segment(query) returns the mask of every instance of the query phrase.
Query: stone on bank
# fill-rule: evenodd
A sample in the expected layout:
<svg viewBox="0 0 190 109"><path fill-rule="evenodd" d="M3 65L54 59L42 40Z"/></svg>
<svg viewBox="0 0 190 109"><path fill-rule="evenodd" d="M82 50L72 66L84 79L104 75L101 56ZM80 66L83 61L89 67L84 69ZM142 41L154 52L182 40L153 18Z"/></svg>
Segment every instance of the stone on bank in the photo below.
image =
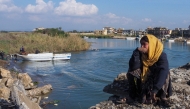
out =
<svg viewBox="0 0 190 109"><path fill-rule="evenodd" d="M49 84L42 87L37 87L32 81L31 77L26 73L22 73L12 72L2 67L0 67L0 109L14 108L25 109L41 109L40 104L39 106L41 99L41 95L49 93L51 90L52 92L52 86Z"/></svg>

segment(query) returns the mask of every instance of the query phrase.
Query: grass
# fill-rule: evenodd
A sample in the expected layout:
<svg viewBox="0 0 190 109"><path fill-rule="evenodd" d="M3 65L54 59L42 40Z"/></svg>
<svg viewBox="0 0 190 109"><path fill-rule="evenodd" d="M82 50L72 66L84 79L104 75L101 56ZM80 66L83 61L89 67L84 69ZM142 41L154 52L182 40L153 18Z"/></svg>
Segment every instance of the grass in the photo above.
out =
<svg viewBox="0 0 190 109"><path fill-rule="evenodd" d="M26 52L29 53L34 53L37 48L40 52L66 52L77 51L81 51L89 49L90 45L91 44L87 42L79 36L75 35L71 35L67 37L63 38L56 36L52 37L44 34L36 33L0 33L0 50L3 51L8 54L19 53L20 47L23 46L24 46Z"/></svg>
<svg viewBox="0 0 190 109"><path fill-rule="evenodd" d="M80 35L80 37L84 38L84 36L86 36L90 38L113 38L115 36L113 35Z"/></svg>

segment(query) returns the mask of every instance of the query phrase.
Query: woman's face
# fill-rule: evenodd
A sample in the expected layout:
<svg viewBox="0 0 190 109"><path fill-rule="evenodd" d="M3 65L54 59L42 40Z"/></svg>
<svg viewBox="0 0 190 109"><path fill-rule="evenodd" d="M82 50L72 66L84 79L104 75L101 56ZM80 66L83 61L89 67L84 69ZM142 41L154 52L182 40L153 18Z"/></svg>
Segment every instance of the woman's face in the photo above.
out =
<svg viewBox="0 0 190 109"><path fill-rule="evenodd" d="M144 53L148 53L149 43L143 40L140 41L142 50L140 50Z"/></svg>

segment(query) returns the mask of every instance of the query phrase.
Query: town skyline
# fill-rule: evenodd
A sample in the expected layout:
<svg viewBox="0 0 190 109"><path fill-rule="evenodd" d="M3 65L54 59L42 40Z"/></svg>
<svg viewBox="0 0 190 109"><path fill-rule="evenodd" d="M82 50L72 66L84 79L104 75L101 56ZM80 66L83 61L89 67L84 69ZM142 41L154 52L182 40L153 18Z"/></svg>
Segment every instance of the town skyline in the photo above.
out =
<svg viewBox="0 0 190 109"><path fill-rule="evenodd" d="M169 29L173 29L177 28L188 29L190 22L190 15L187 13L189 9L190 2L187 0L180 1L166 0L153 1L151 0L127 1L123 0L119 1L109 1L87 0L42 0L28 1L14 0L16 1L10 0L0 0L0 31L31 31L35 28L41 27L48 28L54 28L61 27L65 31L70 31L74 30L83 31L100 30L104 27L112 27L117 29L119 28L139 30L144 30L149 27L165 27Z"/></svg>

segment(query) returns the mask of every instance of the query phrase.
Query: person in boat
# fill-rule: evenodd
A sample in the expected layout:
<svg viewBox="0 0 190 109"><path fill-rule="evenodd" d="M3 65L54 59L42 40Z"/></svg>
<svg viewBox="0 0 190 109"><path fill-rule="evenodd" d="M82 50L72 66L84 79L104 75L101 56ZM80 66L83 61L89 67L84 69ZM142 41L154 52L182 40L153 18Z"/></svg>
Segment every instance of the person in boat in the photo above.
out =
<svg viewBox="0 0 190 109"><path fill-rule="evenodd" d="M26 54L25 51L24 47L22 46L20 49L20 53L21 55Z"/></svg>
<svg viewBox="0 0 190 109"><path fill-rule="evenodd" d="M0 54L2 61L4 58L4 53L5 52L1 51Z"/></svg>
<svg viewBox="0 0 190 109"><path fill-rule="evenodd" d="M37 54L41 52L37 49L36 48L35 54Z"/></svg>
<svg viewBox="0 0 190 109"><path fill-rule="evenodd" d="M133 100L138 99L139 103L145 104L158 103L158 102L167 107L168 107L172 106L168 99L172 94L172 89L170 75L169 68L169 64L167 58L167 56L165 52L163 52L163 45L159 39L152 35L147 35L142 37L140 41L141 45L141 47L139 47L134 50L132 55L129 61L129 67L127 75L129 86L129 96L130 100ZM126 99L125 97L126 101L127 103L127 97Z"/></svg>

